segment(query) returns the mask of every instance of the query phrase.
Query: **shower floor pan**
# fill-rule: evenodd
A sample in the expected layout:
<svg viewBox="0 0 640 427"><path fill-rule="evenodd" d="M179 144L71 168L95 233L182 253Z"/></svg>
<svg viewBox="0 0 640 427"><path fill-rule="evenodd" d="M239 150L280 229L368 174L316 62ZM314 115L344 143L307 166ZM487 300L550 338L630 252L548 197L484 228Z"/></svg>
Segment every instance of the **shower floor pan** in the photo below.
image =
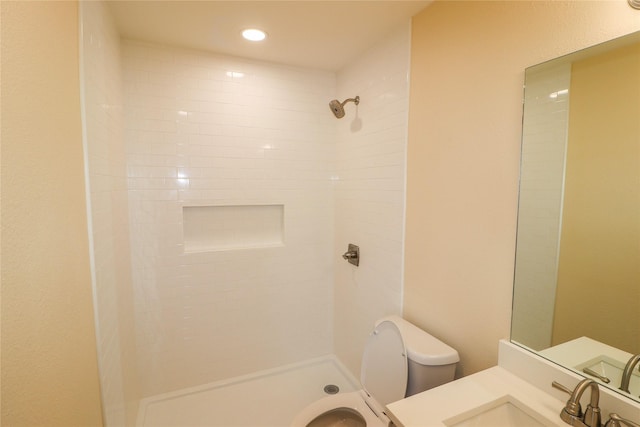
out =
<svg viewBox="0 0 640 427"><path fill-rule="evenodd" d="M321 358L205 385L147 398L141 402L137 425L141 427L210 426L228 427L237 426L253 427L266 426L274 427L287 426L297 413L310 403L327 395L324 391L325 386L330 384L339 386L340 392L350 392L358 389L358 382L334 356L327 356Z"/></svg>

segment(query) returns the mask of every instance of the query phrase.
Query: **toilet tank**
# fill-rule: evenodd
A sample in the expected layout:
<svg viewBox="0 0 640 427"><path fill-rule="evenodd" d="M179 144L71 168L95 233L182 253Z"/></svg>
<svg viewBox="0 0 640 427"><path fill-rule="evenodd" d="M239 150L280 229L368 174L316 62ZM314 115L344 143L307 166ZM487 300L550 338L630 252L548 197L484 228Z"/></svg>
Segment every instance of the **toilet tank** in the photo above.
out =
<svg viewBox="0 0 640 427"><path fill-rule="evenodd" d="M378 320L377 324L383 321L392 321L398 328L402 336L407 353L408 365L408 377L406 397L446 383L454 379L455 371L459 358L457 351L429 334L416 326L396 315L391 315Z"/></svg>

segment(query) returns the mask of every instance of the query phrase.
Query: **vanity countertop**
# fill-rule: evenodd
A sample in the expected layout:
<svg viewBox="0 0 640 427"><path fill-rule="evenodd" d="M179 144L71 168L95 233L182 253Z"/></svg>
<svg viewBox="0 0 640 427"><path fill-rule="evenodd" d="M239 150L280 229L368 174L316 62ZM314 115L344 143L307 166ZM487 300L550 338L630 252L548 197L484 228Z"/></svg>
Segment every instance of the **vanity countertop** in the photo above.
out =
<svg viewBox="0 0 640 427"><path fill-rule="evenodd" d="M559 400L553 396L544 392L499 366L496 366L399 401L389 404L388 408L391 412L391 417L398 426L409 427L451 426L455 424L460 415L477 412L479 408L491 407L497 402L507 399L515 400L546 419L545 425L566 426L559 416L565 402Z"/></svg>

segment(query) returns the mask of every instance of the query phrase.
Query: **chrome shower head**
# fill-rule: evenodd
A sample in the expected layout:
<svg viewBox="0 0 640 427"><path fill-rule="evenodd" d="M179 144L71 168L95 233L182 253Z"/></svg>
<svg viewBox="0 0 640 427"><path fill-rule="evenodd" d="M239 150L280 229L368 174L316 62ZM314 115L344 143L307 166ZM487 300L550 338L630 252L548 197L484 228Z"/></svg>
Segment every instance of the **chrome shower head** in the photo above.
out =
<svg viewBox="0 0 640 427"><path fill-rule="evenodd" d="M346 101L341 102L336 99L330 101L329 105L331 109L334 114L338 119L344 117L345 114L344 105L349 102L353 102L358 105L360 99L358 95L354 98L350 98L345 100Z"/></svg>
<svg viewBox="0 0 640 427"><path fill-rule="evenodd" d="M333 113L336 117L336 118L340 118L344 117L345 113L343 106L337 99L333 99L335 100L330 101L329 105Z"/></svg>

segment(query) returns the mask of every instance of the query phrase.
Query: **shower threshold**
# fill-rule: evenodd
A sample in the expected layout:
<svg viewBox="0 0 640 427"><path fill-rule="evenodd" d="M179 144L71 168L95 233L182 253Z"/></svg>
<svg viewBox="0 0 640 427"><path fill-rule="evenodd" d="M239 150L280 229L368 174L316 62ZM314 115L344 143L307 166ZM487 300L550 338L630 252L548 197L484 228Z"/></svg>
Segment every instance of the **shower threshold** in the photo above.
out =
<svg viewBox="0 0 640 427"><path fill-rule="evenodd" d="M359 387L357 381L339 361L335 356L329 355L323 357L230 379L143 399L140 405L137 423L139 427L209 426L230 427L237 426L252 427L267 426L271 427L288 426L296 414L310 403L327 395L323 389L328 385L336 385L341 392L356 391Z"/></svg>

